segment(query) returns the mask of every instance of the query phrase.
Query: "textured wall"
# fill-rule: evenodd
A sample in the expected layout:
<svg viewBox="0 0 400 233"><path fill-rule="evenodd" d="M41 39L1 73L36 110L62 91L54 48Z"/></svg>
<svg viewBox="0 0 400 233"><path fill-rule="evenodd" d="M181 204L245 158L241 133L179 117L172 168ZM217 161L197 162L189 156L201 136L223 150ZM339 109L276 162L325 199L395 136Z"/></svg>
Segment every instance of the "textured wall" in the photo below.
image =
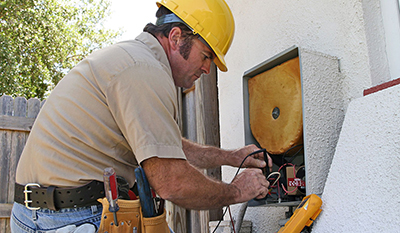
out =
<svg viewBox="0 0 400 233"><path fill-rule="evenodd" d="M344 116L344 108L341 89L343 81L342 76L338 69L338 62L337 58L312 51L301 49L300 54L302 82L303 102L303 125L305 149L306 175L306 186L307 194L322 194L328 172L335 150Z"/></svg>
<svg viewBox="0 0 400 233"><path fill-rule="evenodd" d="M321 233L336 232L399 232L400 212L400 201L398 193L400 189L400 175L399 171L400 157L400 84L373 94L352 101L348 108L340 137L322 197L323 202L322 211L314 227L313 232Z"/></svg>

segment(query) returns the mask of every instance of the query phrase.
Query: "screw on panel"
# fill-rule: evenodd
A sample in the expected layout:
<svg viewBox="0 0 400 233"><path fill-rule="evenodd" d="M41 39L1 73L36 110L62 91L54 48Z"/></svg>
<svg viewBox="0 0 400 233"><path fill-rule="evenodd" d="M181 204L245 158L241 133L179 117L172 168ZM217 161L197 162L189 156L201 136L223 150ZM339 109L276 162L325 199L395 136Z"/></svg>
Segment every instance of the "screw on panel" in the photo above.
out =
<svg viewBox="0 0 400 233"><path fill-rule="evenodd" d="M280 109L277 107L275 107L272 112L272 116L275 120L276 119L280 116Z"/></svg>

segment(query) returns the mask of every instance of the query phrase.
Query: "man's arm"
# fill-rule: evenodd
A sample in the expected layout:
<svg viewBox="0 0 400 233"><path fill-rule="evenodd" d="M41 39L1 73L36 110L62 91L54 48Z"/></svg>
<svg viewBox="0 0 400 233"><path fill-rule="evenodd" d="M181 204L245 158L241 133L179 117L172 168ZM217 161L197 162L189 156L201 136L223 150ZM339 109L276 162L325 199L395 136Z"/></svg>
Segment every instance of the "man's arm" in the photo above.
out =
<svg viewBox="0 0 400 233"><path fill-rule="evenodd" d="M170 201L182 207L190 209L213 209L232 204L237 203L245 202L255 197L260 198L264 197L267 193L269 184L263 175L260 169L247 169L242 172L229 184L210 179L200 172L187 161L180 159L169 159L154 157L141 162L150 184L153 188L162 198Z"/></svg>
<svg viewBox="0 0 400 233"><path fill-rule="evenodd" d="M247 155L255 151L260 150L254 145L250 145L240 148L236 150L224 150L216 147L201 145L184 138L182 138L182 142L183 150L190 164L198 168L206 169L218 167L224 165L228 165L236 167L239 167L242 162ZM264 162L263 153L258 153L246 159L245 164L244 162L243 167L252 167L261 168L266 166L266 163ZM272 167L272 160L268 155L268 163L269 167Z"/></svg>

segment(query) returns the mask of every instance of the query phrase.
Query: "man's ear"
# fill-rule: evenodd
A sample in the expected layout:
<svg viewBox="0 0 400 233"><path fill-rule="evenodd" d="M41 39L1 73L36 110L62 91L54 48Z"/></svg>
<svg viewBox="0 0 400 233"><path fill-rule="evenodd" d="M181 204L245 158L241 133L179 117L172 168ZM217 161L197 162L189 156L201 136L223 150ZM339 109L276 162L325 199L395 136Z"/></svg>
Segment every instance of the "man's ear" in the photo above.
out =
<svg viewBox="0 0 400 233"><path fill-rule="evenodd" d="M179 45L182 33L181 29L178 27L173 27L170 32L168 38L170 46L173 50L177 50L179 49Z"/></svg>

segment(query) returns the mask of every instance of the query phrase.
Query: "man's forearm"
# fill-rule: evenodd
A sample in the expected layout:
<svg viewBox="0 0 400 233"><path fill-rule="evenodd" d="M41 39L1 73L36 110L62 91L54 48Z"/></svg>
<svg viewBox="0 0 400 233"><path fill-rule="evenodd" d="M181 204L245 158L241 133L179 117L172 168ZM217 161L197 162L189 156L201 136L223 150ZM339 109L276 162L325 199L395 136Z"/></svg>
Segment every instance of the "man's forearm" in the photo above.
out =
<svg viewBox="0 0 400 233"><path fill-rule="evenodd" d="M243 167L256 167L261 168L266 166L266 163L264 161L264 156L261 152L245 159L248 155L255 151L260 150L254 145L248 145L243 147L236 150L224 150L216 147L210 146L206 146L195 143L183 138L182 140L183 150L190 164L198 168L206 169L218 167L224 165L228 165L238 167L244 162ZM272 168L272 161L270 157L268 157L268 166Z"/></svg>
<svg viewBox="0 0 400 233"><path fill-rule="evenodd" d="M212 209L217 208L235 203L240 200L241 192L235 185L225 183L208 178L192 166L185 160L171 159L151 158L142 163L151 186L152 186L161 197L174 203L182 207L190 209Z"/></svg>
<svg viewBox="0 0 400 233"><path fill-rule="evenodd" d="M203 145L198 144L191 141L183 138L182 140L183 150L190 164L198 168L205 169L218 167L224 165L228 165L230 151L224 150L216 147Z"/></svg>

